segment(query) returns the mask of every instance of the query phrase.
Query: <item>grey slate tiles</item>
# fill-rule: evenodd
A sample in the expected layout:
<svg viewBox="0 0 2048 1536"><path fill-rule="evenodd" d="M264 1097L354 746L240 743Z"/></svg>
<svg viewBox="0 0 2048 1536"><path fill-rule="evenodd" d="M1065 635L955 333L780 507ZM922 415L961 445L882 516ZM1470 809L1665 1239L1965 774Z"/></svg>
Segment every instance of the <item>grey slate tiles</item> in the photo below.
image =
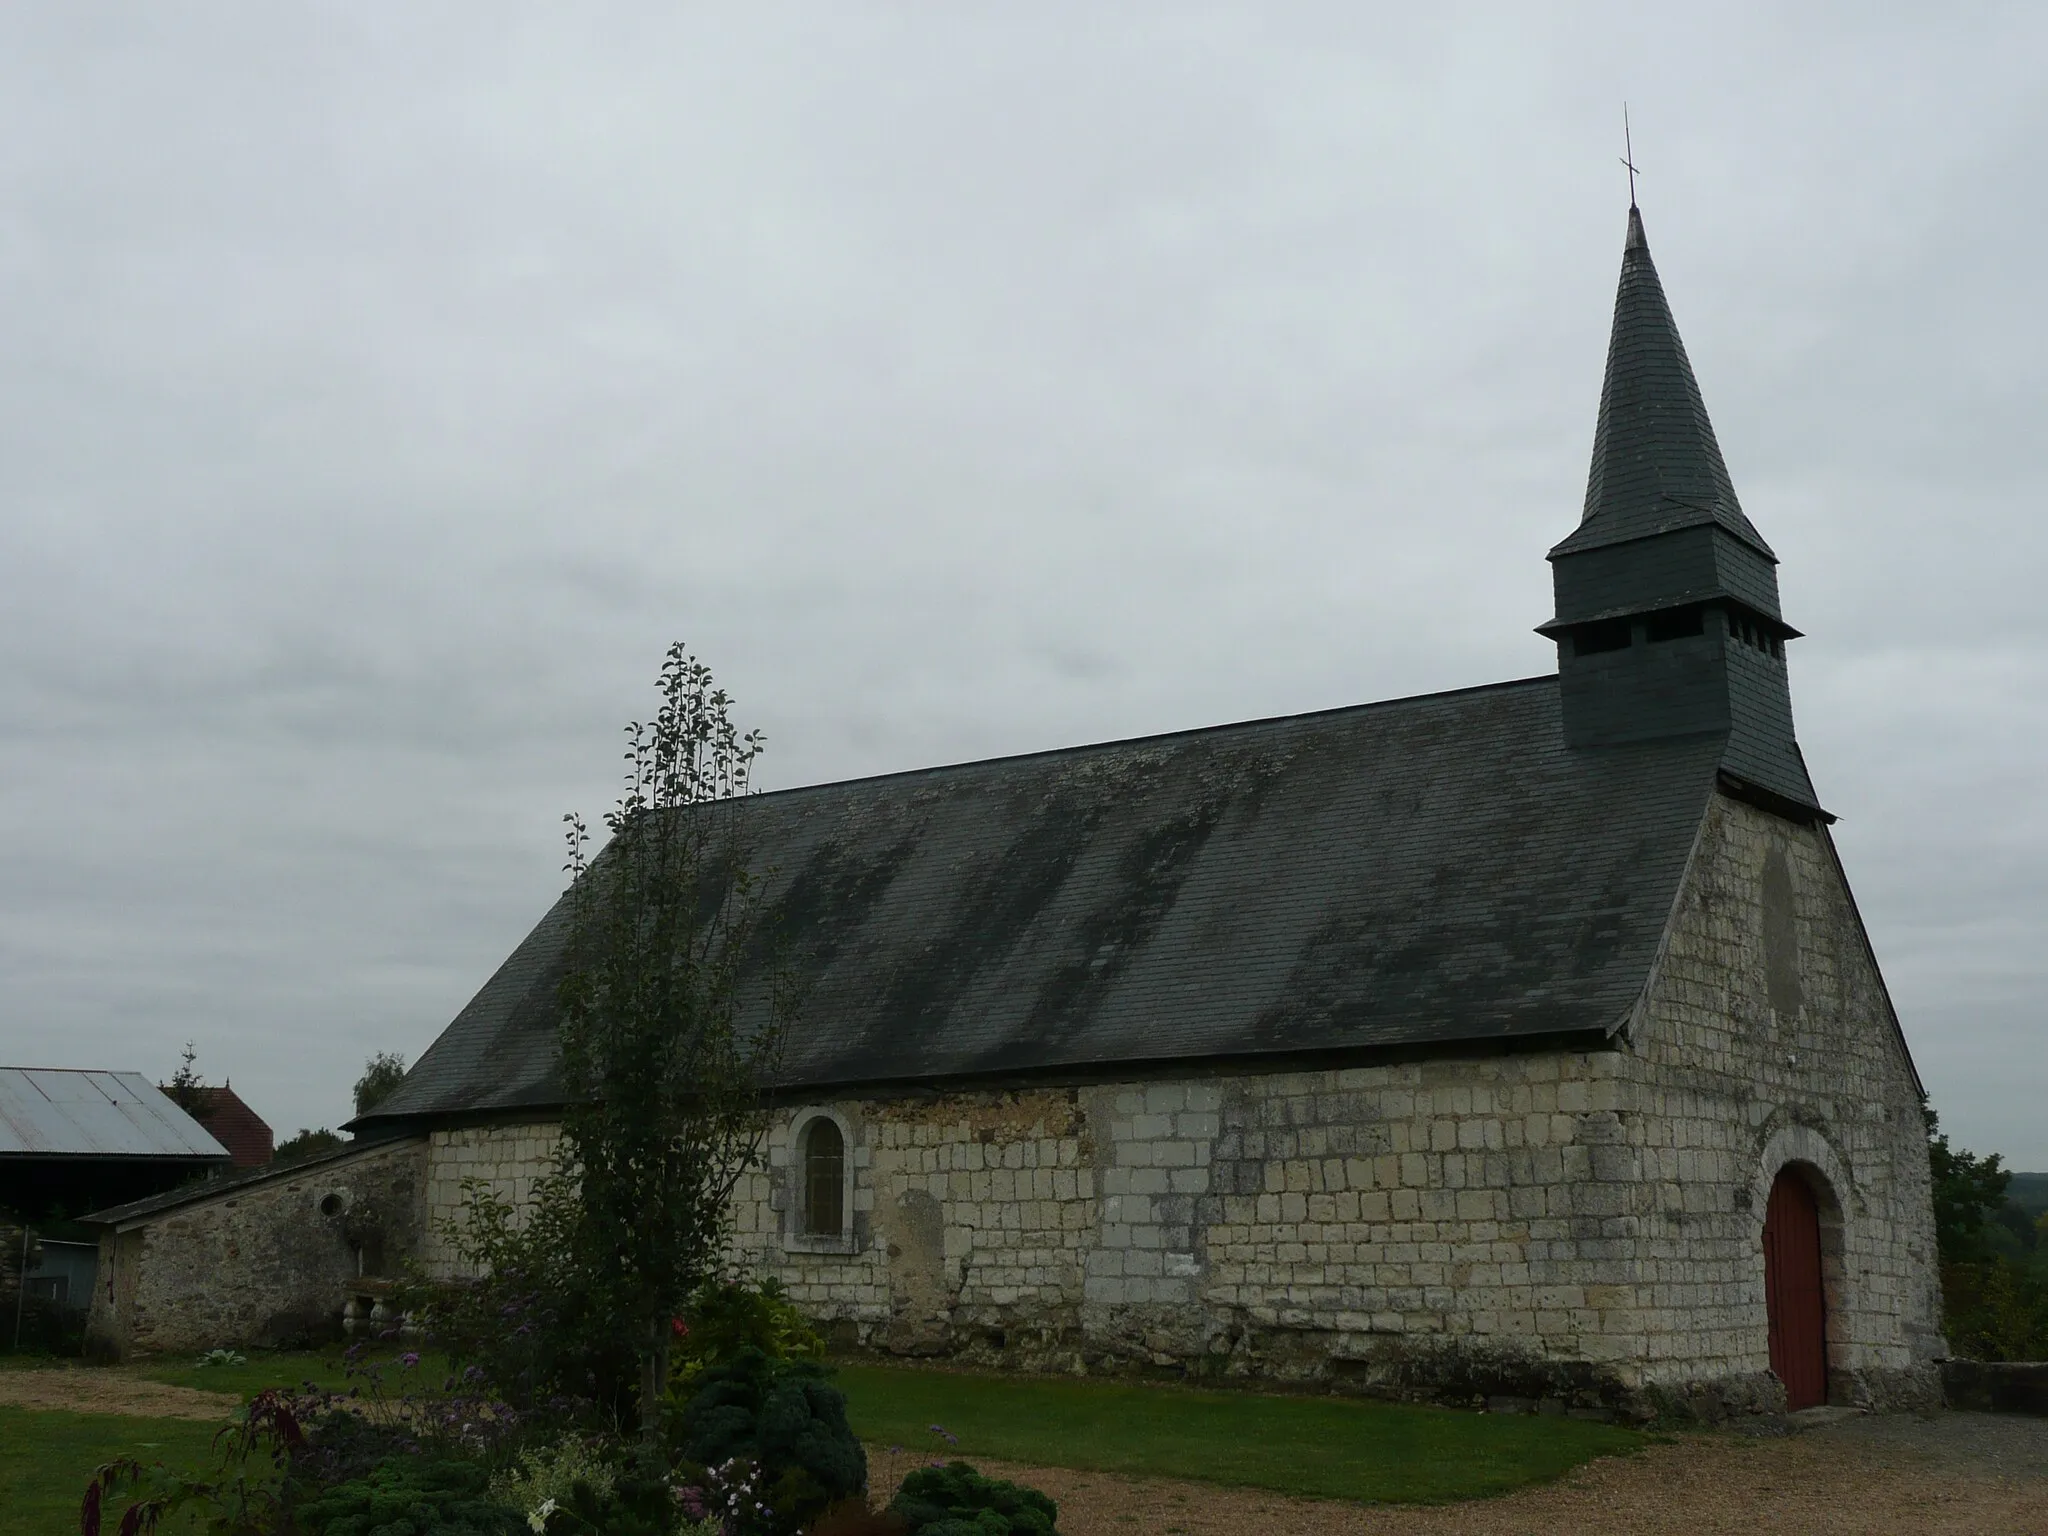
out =
<svg viewBox="0 0 2048 1536"><path fill-rule="evenodd" d="M1773 555L1741 509L1632 207L1583 520L1553 551L1561 675L1300 716L779 792L745 803L746 837L806 991L781 1074L790 1090L984 1080L1179 1064L1590 1037L1619 1028L1644 990L1707 800L1720 786L1801 818L1820 813L1793 734ZM364 1126L544 1109L560 1102L553 1047L566 915L558 903Z"/></svg>
<svg viewBox="0 0 2048 1536"><path fill-rule="evenodd" d="M1553 556L1709 523L1720 526L1768 559L1775 557L1741 509L1691 367L1650 256L1639 212L1632 207L1597 423L1593 458L1581 526L1552 550Z"/></svg>
<svg viewBox="0 0 2048 1536"><path fill-rule="evenodd" d="M747 837L809 991L784 1058L789 1087L947 1079L1612 1030L1641 992L1713 782L1721 743L1710 735L1574 753L1562 746L1556 679L1544 678L1362 707L760 795L745 806ZM559 1102L552 1047L565 917L558 904L430 1049L374 1120L510 1110Z"/></svg>

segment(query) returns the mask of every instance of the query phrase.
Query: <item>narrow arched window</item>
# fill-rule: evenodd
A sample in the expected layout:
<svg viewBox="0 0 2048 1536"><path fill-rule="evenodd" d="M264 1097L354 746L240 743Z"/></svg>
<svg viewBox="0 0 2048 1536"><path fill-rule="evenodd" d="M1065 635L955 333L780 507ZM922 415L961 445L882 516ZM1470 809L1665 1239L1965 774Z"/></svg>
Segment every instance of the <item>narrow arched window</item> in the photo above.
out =
<svg viewBox="0 0 2048 1536"><path fill-rule="evenodd" d="M804 1230L807 1234L838 1237L843 1231L844 1205L844 1140L837 1123L821 1114L805 1130L802 1147Z"/></svg>

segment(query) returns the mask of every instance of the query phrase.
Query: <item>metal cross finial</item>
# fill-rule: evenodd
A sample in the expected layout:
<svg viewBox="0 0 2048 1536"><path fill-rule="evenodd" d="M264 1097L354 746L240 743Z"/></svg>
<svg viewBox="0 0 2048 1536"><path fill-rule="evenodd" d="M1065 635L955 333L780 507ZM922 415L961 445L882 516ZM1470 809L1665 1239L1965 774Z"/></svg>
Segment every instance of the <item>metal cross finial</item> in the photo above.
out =
<svg viewBox="0 0 2048 1536"><path fill-rule="evenodd" d="M1621 161L1628 170L1630 191L1631 209L1636 206L1635 178L1639 169L1633 165L1627 103L1624 102L1624 113L1625 154Z"/></svg>

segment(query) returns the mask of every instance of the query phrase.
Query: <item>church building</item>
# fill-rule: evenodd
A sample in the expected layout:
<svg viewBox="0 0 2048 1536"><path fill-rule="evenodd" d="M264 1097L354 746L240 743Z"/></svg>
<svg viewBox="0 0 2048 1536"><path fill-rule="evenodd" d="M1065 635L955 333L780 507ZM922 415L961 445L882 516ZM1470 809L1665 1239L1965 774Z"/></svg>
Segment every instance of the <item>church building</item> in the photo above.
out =
<svg viewBox="0 0 2048 1536"><path fill-rule="evenodd" d="M737 1262L775 1277L846 1346L1073 1372L1123 1370L1329 1382L1383 1394L1607 1412L1722 1415L1836 1403L1883 1407L1935 1402L1942 1339L1921 1088L1794 733L1774 552L1740 505L1632 206L1582 519L1551 551L1557 673L1419 697L763 794L744 803L750 847L808 990L784 1054L764 1162L738 1189ZM568 909L556 906L357 1131L387 1138L360 1158L411 1158L416 1252L446 1266L433 1232L474 1177L521 1196L547 1164L561 1101L553 1044ZM348 1157L322 1175L346 1195Z"/></svg>

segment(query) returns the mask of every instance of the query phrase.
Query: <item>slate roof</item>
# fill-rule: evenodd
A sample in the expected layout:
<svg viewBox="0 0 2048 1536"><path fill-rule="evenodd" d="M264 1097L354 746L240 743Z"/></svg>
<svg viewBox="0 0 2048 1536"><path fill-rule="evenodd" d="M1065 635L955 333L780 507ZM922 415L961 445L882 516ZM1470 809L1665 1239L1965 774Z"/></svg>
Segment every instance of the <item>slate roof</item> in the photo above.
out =
<svg viewBox="0 0 2048 1536"><path fill-rule="evenodd" d="M745 805L756 867L773 868L766 890L810 987L784 1056L782 1084L794 1089L1398 1047L1459 1045L1618 1028L1644 987L1716 774L1722 738L1708 734L1577 753L1563 748L1557 679L1546 677L1338 710L763 794ZM566 909L557 904L361 1127L559 1104L552 1043Z"/></svg>
<svg viewBox="0 0 2048 1536"><path fill-rule="evenodd" d="M0 1157L55 1157L174 1159L199 1163L225 1161L230 1154L219 1142L140 1073L82 1069L0 1068Z"/></svg>
<svg viewBox="0 0 2048 1536"><path fill-rule="evenodd" d="M1632 205L1581 526L1551 550L1551 558L1701 525L1717 524L1766 558L1776 558L1741 508L1651 256L1638 209Z"/></svg>

